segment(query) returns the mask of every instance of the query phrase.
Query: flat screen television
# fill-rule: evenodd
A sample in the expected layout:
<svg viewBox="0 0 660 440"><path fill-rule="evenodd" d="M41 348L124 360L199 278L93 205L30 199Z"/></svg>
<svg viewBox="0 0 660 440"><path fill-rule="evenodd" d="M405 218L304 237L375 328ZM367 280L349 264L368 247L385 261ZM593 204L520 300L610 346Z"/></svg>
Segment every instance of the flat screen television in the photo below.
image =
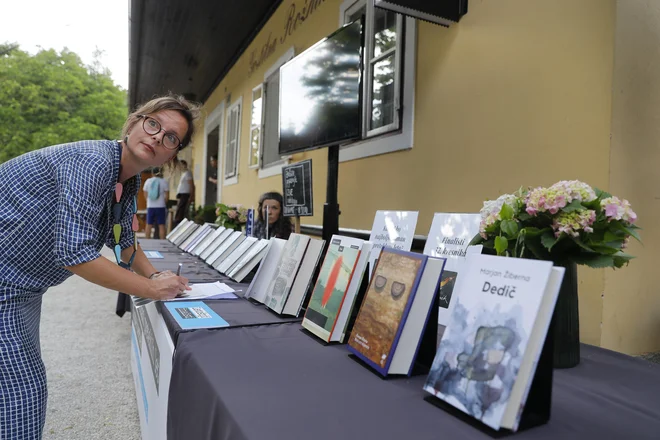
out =
<svg viewBox="0 0 660 440"><path fill-rule="evenodd" d="M359 138L361 134L361 95L363 36L363 17L344 26L311 47L285 64L280 69L279 146L280 156L297 152L339 144L346 141Z"/></svg>

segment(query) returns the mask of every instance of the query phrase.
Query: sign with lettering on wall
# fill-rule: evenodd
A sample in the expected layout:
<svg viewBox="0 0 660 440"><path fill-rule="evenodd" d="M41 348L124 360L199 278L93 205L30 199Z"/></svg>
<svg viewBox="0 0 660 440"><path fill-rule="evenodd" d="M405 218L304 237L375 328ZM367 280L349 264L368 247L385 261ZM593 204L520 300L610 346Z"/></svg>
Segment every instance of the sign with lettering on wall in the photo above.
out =
<svg viewBox="0 0 660 440"><path fill-rule="evenodd" d="M282 211L284 216L313 216L312 160L308 159L282 168L284 206Z"/></svg>

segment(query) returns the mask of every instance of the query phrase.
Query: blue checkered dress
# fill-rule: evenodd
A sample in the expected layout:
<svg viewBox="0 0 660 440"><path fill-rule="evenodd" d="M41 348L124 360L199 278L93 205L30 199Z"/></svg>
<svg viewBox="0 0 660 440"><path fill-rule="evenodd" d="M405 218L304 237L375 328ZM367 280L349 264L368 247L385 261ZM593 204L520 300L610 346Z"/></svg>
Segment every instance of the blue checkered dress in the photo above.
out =
<svg viewBox="0 0 660 440"><path fill-rule="evenodd" d="M121 146L117 141L82 141L45 148L28 153L0 165L0 439L40 439L45 421L47 392L45 368L40 355L39 328L42 295L48 287L58 285L73 274L64 268L100 258L99 252L104 244L114 247L112 208L115 186L119 173ZM131 230L132 200L140 185L139 176L124 183L121 248L132 247L133 235Z"/></svg>

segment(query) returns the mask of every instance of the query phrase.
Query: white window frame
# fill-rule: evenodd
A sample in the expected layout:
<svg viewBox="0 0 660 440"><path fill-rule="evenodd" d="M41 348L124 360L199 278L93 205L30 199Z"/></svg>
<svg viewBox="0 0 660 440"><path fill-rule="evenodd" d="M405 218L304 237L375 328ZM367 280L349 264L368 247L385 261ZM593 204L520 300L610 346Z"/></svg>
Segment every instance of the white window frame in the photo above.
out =
<svg viewBox="0 0 660 440"><path fill-rule="evenodd" d="M261 167L261 159L263 140L264 115L265 111L264 105L265 101L264 88L262 83L252 89L252 103L250 115L250 130L248 156L248 169L257 169ZM253 156L252 133L255 128L252 124L252 115L254 111L254 94L258 89L261 93L261 117L258 123L259 132L259 136L257 148L257 155L258 159L256 165L251 165L251 160Z"/></svg>
<svg viewBox="0 0 660 440"><path fill-rule="evenodd" d="M262 167L262 163L263 151L260 151L260 162L258 174L258 178L261 179L282 174L282 168L290 163L291 156L289 155L285 156L279 161L266 167ZM292 45L264 74L264 84L270 76L284 64L294 58L295 53L295 49ZM267 99L267 88L262 89L264 101L263 100L262 123L262 135L264 131L264 123L266 115ZM262 138L260 149L264 147L263 136Z"/></svg>
<svg viewBox="0 0 660 440"><path fill-rule="evenodd" d="M405 34L403 40L403 45L397 44L397 63L401 62L399 57L403 56L403 85L396 88L395 99L395 123L402 105L401 118L398 129L394 124L367 131L370 116L367 111L370 94L369 74L370 66L365 65L363 85L363 139L345 144L340 148L339 157L340 162L364 158L398 151L411 149L413 145L415 90L417 27L415 18L404 17L405 23ZM369 53L373 32L373 21L374 7L372 1L362 0L346 0L340 5L339 26L343 26L346 21L346 15L352 10L366 5L365 40L365 53ZM397 69L394 80L400 84L401 74L401 69ZM399 24L396 31L402 36L402 28ZM403 96L399 95L401 89Z"/></svg>
<svg viewBox="0 0 660 440"><path fill-rule="evenodd" d="M227 108L225 120L226 120L225 138L223 156L225 166L222 167L223 173L223 186L238 184L240 149L241 144L240 141L241 138L242 96L239 96L239 98ZM228 148L231 141L229 138L230 129L229 124L229 118L233 111L237 111L237 124L235 144L236 151L234 156L235 164L235 174L231 176L225 176L227 154Z"/></svg>
<svg viewBox="0 0 660 440"><path fill-rule="evenodd" d="M209 162L208 157L208 134L217 127L219 132L218 139L217 167L218 167L216 176L220 176L222 171L223 155L223 144L224 114L225 104L223 100L205 119L204 126L203 155L203 168L202 172L203 178L201 186L202 188L202 204L204 204L206 200L206 183L208 179L208 166ZM216 203L221 201L222 185L217 185L217 198Z"/></svg>

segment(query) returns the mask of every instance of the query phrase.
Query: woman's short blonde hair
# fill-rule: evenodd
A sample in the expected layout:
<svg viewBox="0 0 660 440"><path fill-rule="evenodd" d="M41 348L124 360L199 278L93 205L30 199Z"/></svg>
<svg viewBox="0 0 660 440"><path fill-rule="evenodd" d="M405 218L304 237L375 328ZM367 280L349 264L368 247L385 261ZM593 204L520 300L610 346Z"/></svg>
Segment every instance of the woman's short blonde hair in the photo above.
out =
<svg viewBox="0 0 660 440"><path fill-rule="evenodd" d="M125 139L130 131L140 119L140 115L152 115L162 111L169 110L177 111L186 119L188 126L187 131L184 137L181 141L181 149L185 148L190 142L195 130L195 122L199 119L200 109L200 105L186 99L180 95L169 94L151 100L141 105L133 112L129 115L122 128L121 138Z"/></svg>

